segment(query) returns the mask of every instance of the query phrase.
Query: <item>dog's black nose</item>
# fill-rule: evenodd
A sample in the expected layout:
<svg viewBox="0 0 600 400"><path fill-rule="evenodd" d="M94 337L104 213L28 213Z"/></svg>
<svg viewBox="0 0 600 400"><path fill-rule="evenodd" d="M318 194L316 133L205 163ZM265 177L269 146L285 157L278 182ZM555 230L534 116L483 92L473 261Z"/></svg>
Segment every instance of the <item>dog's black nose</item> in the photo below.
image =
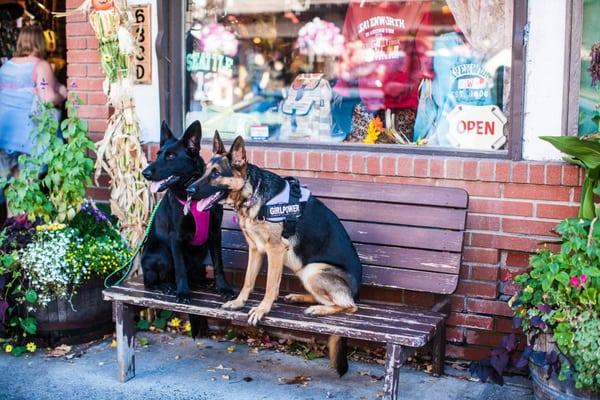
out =
<svg viewBox="0 0 600 400"><path fill-rule="evenodd" d="M149 179L152 175L152 171L151 171L147 168L142 171L142 175L147 179Z"/></svg>
<svg viewBox="0 0 600 400"><path fill-rule="evenodd" d="M197 191L197 187L196 189L195 185L190 185L190 186L186 188L187 193L191 194L195 194Z"/></svg>

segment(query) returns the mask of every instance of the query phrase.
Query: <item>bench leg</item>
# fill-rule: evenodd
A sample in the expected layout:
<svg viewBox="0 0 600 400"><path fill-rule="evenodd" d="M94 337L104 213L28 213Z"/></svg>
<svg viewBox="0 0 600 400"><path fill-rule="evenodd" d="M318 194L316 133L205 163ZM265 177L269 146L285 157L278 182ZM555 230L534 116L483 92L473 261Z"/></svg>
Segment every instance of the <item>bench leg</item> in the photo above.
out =
<svg viewBox="0 0 600 400"><path fill-rule="evenodd" d="M406 355L402 347L403 346L388 343L386 350L386 359L384 383L384 389L383 400L394 400L398 399L399 374L400 368L406 359Z"/></svg>
<svg viewBox="0 0 600 400"><path fill-rule="evenodd" d="M204 337L208 336L209 331L208 324L208 319L205 317L192 314L188 314L189 319L191 327L191 335L193 339L200 337Z"/></svg>
<svg viewBox="0 0 600 400"><path fill-rule="evenodd" d="M121 302L116 302L116 325L117 347L118 379L121 383L127 381L135 376L135 358L134 354L135 348L135 307Z"/></svg>
<svg viewBox="0 0 600 400"><path fill-rule="evenodd" d="M446 342L445 335L445 321L437 332L433 340L432 349L433 375L440 376L444 374L445 347Z"/></svg>

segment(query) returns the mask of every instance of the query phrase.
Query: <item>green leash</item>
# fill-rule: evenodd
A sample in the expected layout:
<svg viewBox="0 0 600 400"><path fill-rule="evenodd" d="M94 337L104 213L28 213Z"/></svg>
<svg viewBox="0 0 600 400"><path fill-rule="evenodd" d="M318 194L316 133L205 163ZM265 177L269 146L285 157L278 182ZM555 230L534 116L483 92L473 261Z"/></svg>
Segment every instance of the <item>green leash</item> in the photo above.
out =
<svg viewBox="0 0 600 400"><path fill-rule="evenodd" d="M135 251L127 262L123 266L116 270L110 273L104 280L104 287L107 288L121 284L130 273L136 256L137 256L147 239L151 229L155 216L160 205L162 201L162 197L156 205L151 213L149 223L146 228L143 239L137 247ZM124 272L122 275L115 283L111 284L109 282L112 277L116 275L124 270Z"/></svg>

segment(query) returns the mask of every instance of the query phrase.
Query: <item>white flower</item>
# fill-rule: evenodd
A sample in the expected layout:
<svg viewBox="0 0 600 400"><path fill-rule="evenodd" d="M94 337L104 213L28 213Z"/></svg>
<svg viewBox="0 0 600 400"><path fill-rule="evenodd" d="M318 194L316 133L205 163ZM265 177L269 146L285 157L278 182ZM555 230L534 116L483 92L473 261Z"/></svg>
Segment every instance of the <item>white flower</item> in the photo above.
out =
<svg viewBox="0 0 600 400"><path fill-rule="evenodd" d="M117 34L118 40L119 50L122 54L127 55L133 54L135 51L135 44L132 35L128 29L122 26L118 28Z"/></svg>

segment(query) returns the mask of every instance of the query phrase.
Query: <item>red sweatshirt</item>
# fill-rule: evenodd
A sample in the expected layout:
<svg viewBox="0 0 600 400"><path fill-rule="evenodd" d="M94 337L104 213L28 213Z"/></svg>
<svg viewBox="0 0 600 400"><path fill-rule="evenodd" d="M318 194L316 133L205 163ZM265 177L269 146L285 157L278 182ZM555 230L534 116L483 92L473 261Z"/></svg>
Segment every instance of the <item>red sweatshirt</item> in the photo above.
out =
<svg viewBox="0 0 600 400"><path fill-rule="evenodd" d="M429 1L383 1L377 2L366 0L361 7L361 0L352 0L348 7L343 30L346 41L346 52L340 64L340 73L336 88L342 95L347 94L347 88L352 87L352 82L358 80L359 92L362 102L371 111L387 108L418 108L418 87L422 78L433 78L431 54L433 37L429 7Z"/></svg>

